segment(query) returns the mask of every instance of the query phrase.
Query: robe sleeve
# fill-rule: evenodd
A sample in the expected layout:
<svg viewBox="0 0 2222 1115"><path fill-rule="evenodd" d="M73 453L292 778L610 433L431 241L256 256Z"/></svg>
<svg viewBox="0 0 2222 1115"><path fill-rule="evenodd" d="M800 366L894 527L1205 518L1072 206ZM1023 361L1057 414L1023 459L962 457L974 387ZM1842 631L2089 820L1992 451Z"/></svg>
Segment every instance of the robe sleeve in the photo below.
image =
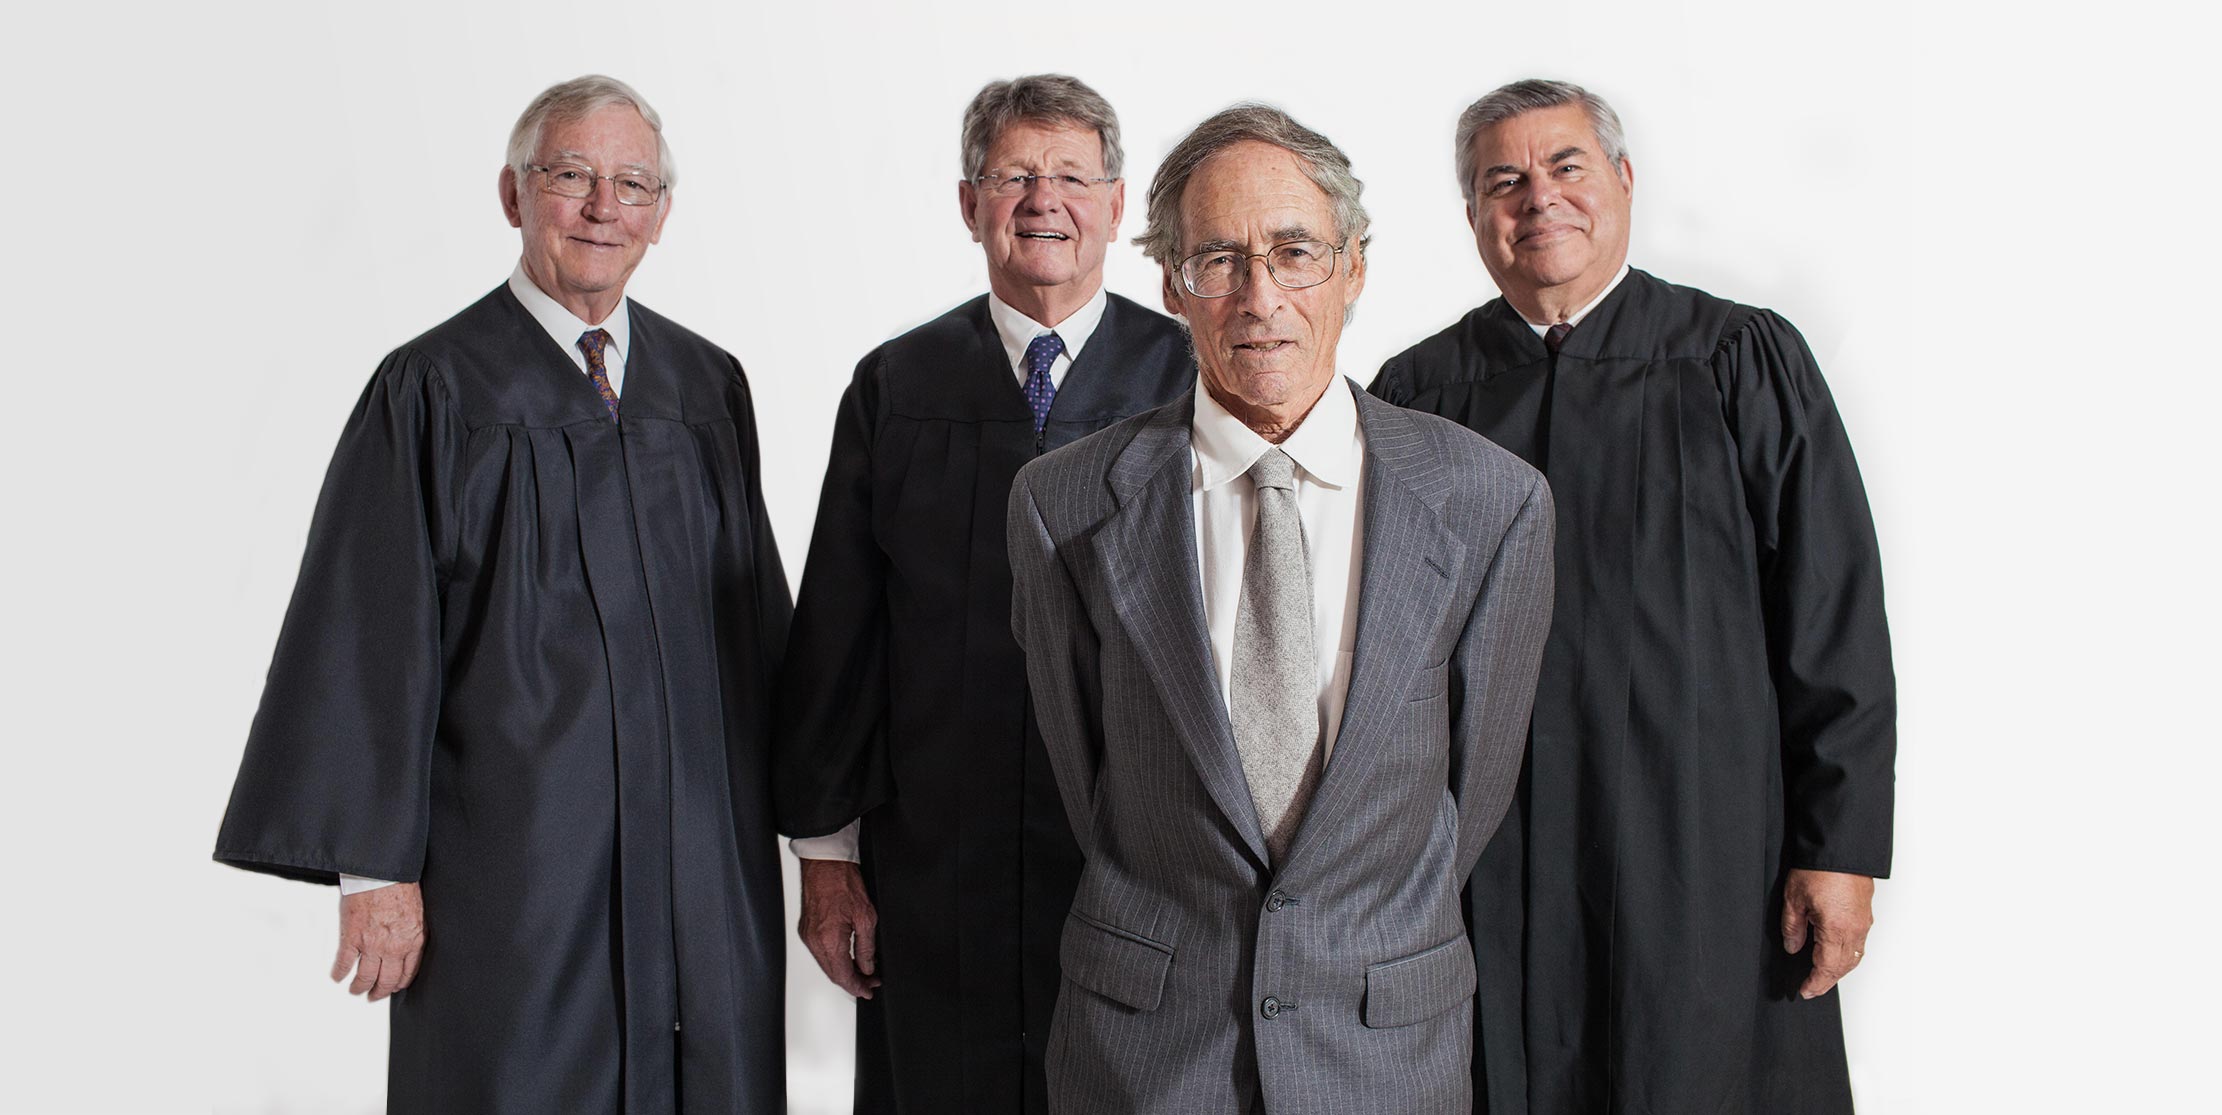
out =
<svg viewBox="0 0 2222 1115"><path fill-rule="evenodd" d="M1780 720L1789 866L1883 877L1891 870L1895 740L1895 688L1878 549L1867 499L1844 427L1810 351L1794 327L1771 312L1744 310L1732 317L1713 362L1727 406L1757 550L1770 667Z"/></svg>
<svg viewBox="0 0 2222 1115"><path fill-rule="evenodd" d="M841 400L786 656L777 721L774 767L775 808L778 830L790 836L819 836L836 831L894 795L887 731L889 688L887 585L888 562L874 531L873 489L877 396L877 357L867 357Z"/></svg>
<svg viewBox="0 0 2222 1115"><path fill-rule="evenodd" d="M1368 393L1381 400L1400 406L1409 406L1415 393L1411 386L1411 374L1409 353L1393 356L1383 364L1367 388Z"/></svg>
<svg viewBox="0 0 2222 1115"><path fill-rule="evenodd" d="M468 437L437 370L405 348L390 357L374 376L341 435L314 513L304 558L216 846L215 859L242 868L332 885L340 873L406 882L420 878L429 818L429 766L442 695L441 586L454 531L456 465Z"/></svg>

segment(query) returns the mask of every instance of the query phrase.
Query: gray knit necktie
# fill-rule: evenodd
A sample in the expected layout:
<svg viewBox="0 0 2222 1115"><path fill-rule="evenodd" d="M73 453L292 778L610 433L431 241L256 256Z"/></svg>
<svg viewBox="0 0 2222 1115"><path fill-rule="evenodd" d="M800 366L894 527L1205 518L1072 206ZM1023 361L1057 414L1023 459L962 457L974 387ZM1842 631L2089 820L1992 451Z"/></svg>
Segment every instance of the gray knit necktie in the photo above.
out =
<svg viewBox="0 0 2222 1115"><path fill-rule="evenodd" d="M1240 758L1269 851L1276 865L1285 855L1321 776L1317 665L1314 652L1311 573L1294 491L1294 461L1276 446L1248 470L1256 490L1257 515L1246 558L1233 644L1231 719Z"/></svg>

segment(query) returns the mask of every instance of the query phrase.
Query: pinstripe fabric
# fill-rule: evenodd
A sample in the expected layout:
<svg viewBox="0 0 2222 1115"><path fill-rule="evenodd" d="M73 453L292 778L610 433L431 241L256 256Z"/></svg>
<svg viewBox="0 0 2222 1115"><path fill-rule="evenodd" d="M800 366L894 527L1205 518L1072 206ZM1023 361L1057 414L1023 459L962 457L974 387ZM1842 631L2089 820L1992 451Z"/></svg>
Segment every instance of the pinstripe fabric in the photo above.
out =
<svg viewBox="0 0 2222 1115"><path fill-rule="evenodd" d="M1458 901L1462 882L1510 801L1552 597L1552 503L1540 476L1510 454L1453 424L1357 394L1367 449L1361 589L1351 685L1338 744L1278 872L1270 864L1208 653L1189 495L1191 396L1037 459L1018 475L1009 509L1015 632L1026 653L1036 712L1087 865L1063 938L1064 987L1049 1043L1051 1101L1059 1112L1438 1112L1470 1106L1470 1000L1476 978Z"/></svg>

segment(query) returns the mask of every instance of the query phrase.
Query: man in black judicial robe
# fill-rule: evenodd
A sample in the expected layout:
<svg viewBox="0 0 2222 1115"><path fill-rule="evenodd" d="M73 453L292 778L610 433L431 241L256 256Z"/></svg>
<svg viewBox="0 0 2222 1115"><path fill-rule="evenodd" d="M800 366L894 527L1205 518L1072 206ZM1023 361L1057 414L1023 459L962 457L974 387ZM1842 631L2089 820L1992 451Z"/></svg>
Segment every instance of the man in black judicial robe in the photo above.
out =
<svg viewBox="0 0 2222 1115"><path fill-rule="evenodd" d="M1042 1056L1058 986L1058 943L1081 863L1029 706L1023 658L1010 630L1011 582L1003 511L1015 473L1033 457L1187 392L1195 374L1184 335L1174 321L1102 289L1103 259L1124 210L1116 116L1099 95L1071 77L1041 75L988 84L965 113L961 213L987 258L991 292L881 346L863 358L842 400L793 628L780 704L776 783L780 825L803 858L803 937L830 978L858 997L857 1112L1045 1112Z"/></svg>
<svg viewBox="0 0 2222 1115"><path fill-rule="evenodd" d="M1478 958L1477 1111L1830 1113L1852 1108L1835 983L1862 958L1874 880L1890 870L1896 702L1875 534L1844 428L1803 338L1781 317L1626 269L1632 175L1617 119L1603 101L1567 83L1527 81L1497 89L1465 112L1457 152L1479 250L1503 295L1386 363L1371 389L1384 399L1458 420L1544 469L1559 507L1557 608L1542 667L1521 794L1472 877L1470 919Z"/></svg>
<svg viewBox="0 0 2222 1115"><path fill-rule="evenodd" d="M782 895L767 783L771 694L789 615L788 592L760 493L754 415L743 371L723 350L622 295L625 282L667 216L669 160L655 112L622 82L587 76L545 91L517 122L500 185L505 212L523 234L523 258L509 282L386 358L344 431L317 507L299 580L216 848L221 862L343 888L337 980L359 963L353 990L392 998L387 1108L395 1113L775 1113L784 1107Z"/></svg>

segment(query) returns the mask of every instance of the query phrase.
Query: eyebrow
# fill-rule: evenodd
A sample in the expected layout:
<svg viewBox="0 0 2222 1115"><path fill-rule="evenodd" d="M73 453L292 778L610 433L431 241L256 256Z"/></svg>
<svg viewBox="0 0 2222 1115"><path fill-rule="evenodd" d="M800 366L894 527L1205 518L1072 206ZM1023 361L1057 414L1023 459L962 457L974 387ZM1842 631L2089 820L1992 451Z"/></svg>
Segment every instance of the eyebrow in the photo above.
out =
<svg viewBox="0 0 2222 1115"><path fill-rule="evenodd" d="M592 159L582 152L563 148L547 157L552 161L569 161L590 167L594 165ZM618 164L614 169L621 170L635 170L654 173L654 168L648 164L636 162Z"/></svg>
<svg viewBox="0 0 2222 1115"><path fill-rule="evenodd" d="M1304 226L1295 225L1274 229L1267 234L1271 242L1269 246L1296 241L1321 239ZM1247 246L1232 239L1217 238L1203 241L1196 245L1192 252L1241 251Z"/></svg>
<svg viewBox="0 0 2222 1115"><path fill-rule="evenodd" d="M1573 157L1587 154L1586 150L1577 145L1564 148L1552 154L1547 161L1552 164L1561 163ZM1522 169L1505 163L1487 168L1481 172L1484 176L1500 174L1518 174Z"/></svg>

